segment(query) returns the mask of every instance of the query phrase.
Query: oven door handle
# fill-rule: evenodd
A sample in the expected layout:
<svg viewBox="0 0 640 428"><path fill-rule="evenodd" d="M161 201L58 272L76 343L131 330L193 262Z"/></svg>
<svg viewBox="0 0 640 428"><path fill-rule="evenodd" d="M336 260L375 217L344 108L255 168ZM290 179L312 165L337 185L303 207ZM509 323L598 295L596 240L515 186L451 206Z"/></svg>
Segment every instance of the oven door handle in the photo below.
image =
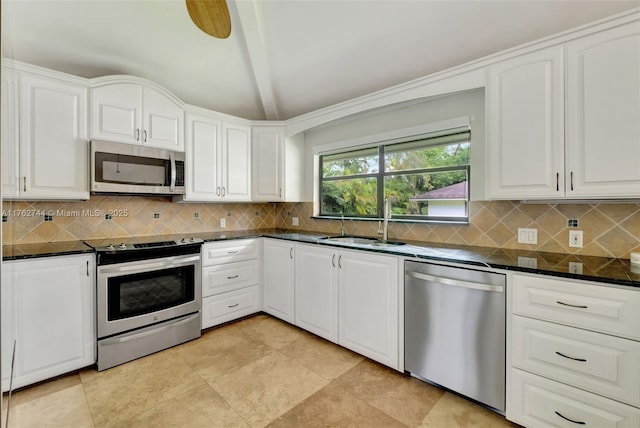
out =
<svg viewBox="0 0 640 428"><path fill-rule="evenodd" d="M173 258L165 259L161 262L143 263L137 263L125 266L115 264L99 267L99 273L104 274L119 273L137 271L141 271L156 270L166 268L178 267L195 262L200 260L200 255L193 256L184 258L183 257L172 259Z"/></svg>

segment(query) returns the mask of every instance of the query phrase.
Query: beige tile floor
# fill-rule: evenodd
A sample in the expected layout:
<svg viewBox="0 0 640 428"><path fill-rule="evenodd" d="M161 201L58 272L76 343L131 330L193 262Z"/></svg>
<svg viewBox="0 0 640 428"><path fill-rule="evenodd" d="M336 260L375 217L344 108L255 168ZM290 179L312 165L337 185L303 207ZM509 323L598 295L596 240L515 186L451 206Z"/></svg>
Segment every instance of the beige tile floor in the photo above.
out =
<svg viewBox="0 0 640 428"><path fill-rule="evenodd" d="M200 339L102 372L86 369L13 393L9 427L155 427L374 427L483 428L516 427L504 418L469 401L392 370L272 317L262 314L205 332Z"/></svg>

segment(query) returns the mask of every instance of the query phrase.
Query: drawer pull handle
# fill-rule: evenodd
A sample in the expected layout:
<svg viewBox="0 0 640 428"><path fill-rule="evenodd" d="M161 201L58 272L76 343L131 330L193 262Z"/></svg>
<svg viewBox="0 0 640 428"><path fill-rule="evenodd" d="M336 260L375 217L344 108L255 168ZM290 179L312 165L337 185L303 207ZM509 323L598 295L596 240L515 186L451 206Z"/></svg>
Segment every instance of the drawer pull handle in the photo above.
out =
<svg viewBox="0 0 640 428"><path fill-rule="evenodd" d="M227 279L234 279L239 277L238 273L237 275L231 276L227 276Z"/></svg>
<svg viewBox="0 0 640 428"><path fill-rule="evenodd" d="M588 360L581 358L577 358L571 357L556 351L555 353L560 356L565 358L570 359L576 361L585 362Z"/></svg>
<svg viewBox="0 0 640 428"><path fill-rule="evenodd" d="M234 250L236 251L229 251L226 253L231 254L236 254L240 251L238 250Z"/></svg>
<svg viewBox="0 0 640 428"><path fill-rule="evenodd" d="M555 303L562 305L571 307L575 308L586 309L589 307L585 305L575 305L566 303L559 301L558 301Z"/></svg>
<svg viewBox="0 0 640 428"><path fill-rule="evenodd" d="M233 305L229 305L228 308L233 308L238 306L239 304L237 303Z"/></svg>
<svg viewBox="0 0 640 428"><path fill-rule="evenodd" d="M559 413L560 412L555 411L555 415L556 414L562 418L570 422L581 425L586 425L586 423L581 421L576 421L566 417Z"/></svg>

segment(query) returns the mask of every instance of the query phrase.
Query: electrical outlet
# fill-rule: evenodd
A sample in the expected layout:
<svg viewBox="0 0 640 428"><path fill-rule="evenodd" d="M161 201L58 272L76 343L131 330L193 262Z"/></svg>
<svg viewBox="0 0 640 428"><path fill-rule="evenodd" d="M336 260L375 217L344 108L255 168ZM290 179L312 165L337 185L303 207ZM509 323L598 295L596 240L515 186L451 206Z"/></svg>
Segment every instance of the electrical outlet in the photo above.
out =
<svg viewBox="0 0 640 428"><path fill-rule="evenodd" d="M221 228L225 228L226 226L226 219L224 218L220 218L220 226Z"/></svg>
<svg viewBox="0 0 640 428"><path fill-rule="evenodd" d="M518 265L519 267L530 268L537 268L537 259L535 258L518 256Z"/></svg>
<svg viewBox="0 0 640 428"><path fill-rule="evenodd" d="M537 244L537 229L531 228L518 228L518 243L531 244Z"/></svg>
<svg viewBox="0 0 640 428"><path fill-rule="evenodd" d="M583 264L579 262L569 262L569 273L576 274L583 274Z"/></svg>
<svg viewBox="0 0 640 428"><path fill-rule="evenodd" d="M580 248L584 247L583 246L583 231L577 230L570 230L569 233L569 247Z"/></svg>
<svg viewBox="0 0 640 428"><path fill-rule="evenodd" d="M294 226L298 226L299 224L299 218L297 217L292 217L292 225Z"/></svg>

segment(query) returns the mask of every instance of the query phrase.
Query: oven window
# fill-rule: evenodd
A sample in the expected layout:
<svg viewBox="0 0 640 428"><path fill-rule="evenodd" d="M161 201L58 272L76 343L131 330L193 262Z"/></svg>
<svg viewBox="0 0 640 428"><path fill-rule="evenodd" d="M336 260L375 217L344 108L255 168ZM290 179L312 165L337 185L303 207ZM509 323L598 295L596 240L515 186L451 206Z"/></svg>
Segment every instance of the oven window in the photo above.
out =
<svg viewBox="0 0 640 428"><path fill-rule="evenodd" d="M193 301L195 290L194 266L186 266L178 268L173 268L120 276L109 278L107 287L108 301L108 320L112 321L155 312Z"/></svg>

